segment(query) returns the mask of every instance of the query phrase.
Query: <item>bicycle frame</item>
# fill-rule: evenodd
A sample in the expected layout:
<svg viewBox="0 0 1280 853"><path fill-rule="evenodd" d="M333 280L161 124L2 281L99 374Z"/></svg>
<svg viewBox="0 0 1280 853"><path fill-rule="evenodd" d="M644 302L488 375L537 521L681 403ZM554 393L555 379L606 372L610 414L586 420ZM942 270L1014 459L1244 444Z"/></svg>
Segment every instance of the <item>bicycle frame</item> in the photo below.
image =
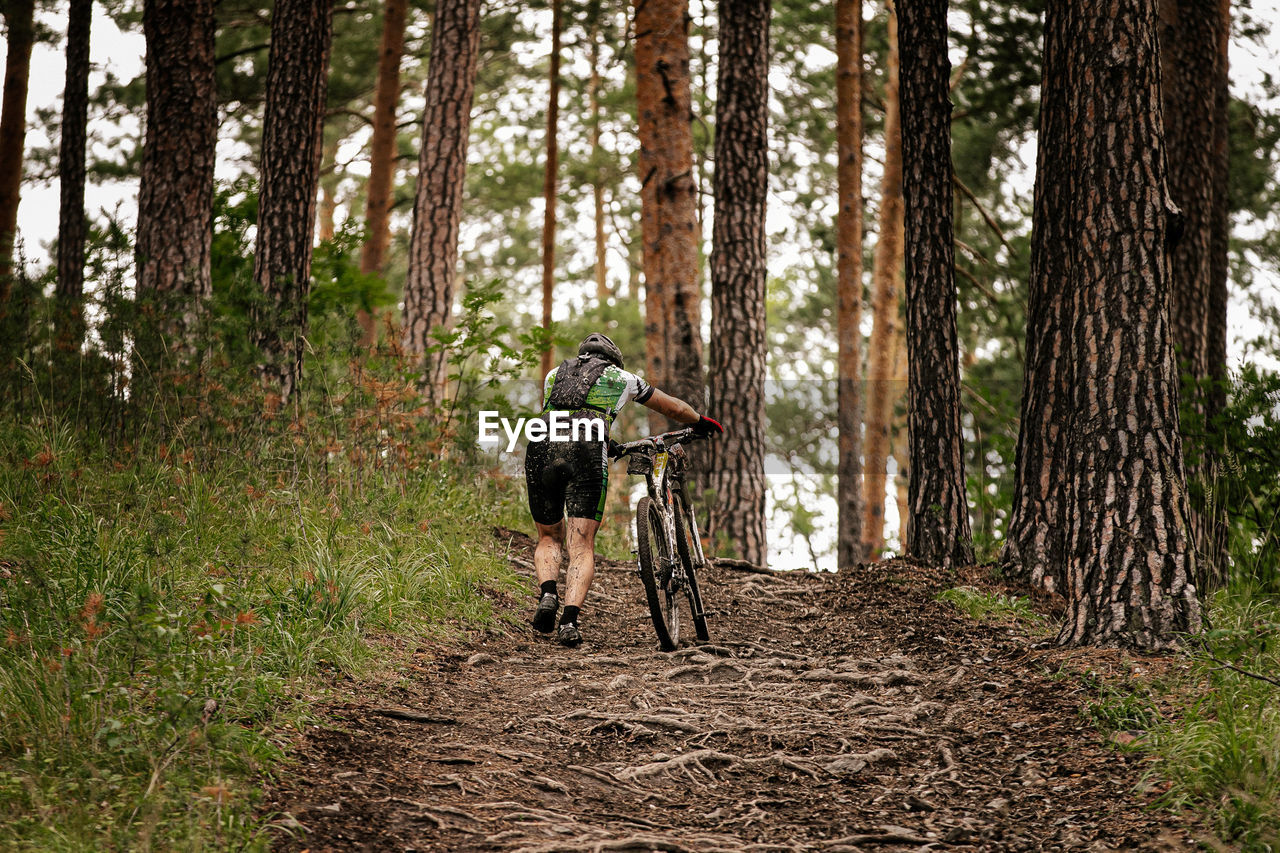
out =
<svg viewBox="0 0 1280 853"><path fill-rule="evenodd" d="M706 563L694 512L685 492L682 474L685 463L685 453L681 438L667 448L667 435L659 435L646 440L654 447L653 464L645 471L646 484L649 497L660 508L665 531L673 549L677 548L674 518L675 506L672 496L677 492L682 498L681 505L684 509L686 529L690 532L691 553L690 559L695 569L704 567ZM683 570L677 552L670 556L675 565L674 570L683 575Z"/></svg>

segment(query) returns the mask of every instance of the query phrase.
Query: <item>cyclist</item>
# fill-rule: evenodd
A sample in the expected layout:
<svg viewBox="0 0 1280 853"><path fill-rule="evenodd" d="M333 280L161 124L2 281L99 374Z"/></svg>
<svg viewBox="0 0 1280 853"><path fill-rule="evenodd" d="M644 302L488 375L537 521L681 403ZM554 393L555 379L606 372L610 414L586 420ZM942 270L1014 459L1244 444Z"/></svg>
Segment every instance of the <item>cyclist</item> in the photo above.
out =
<svg viewBox="0 0 1280 853"><path fill-rule="evenodd" d="M580 610L594 575L594 540L603 514L609 471L609 431L619 410L631 399L703 434L724 432L719 422L697 413L692 406L649 385L642 378L625 370L622 353L613 341L601 333L591 333L580 344L577 357L566 360L547 374L544 383L543 414L564 410L575 421L603 421L603 427L582 423L576 441L530 441L526 452L525 469L530 510L539 535L533 561L541 595L532 620L533 628L546 634L555 629L559 600L556 586L563 547L568 541L569 564L566 576L564 607L557 632L559 643L575 647L583 641L578 625Z"/></svg>

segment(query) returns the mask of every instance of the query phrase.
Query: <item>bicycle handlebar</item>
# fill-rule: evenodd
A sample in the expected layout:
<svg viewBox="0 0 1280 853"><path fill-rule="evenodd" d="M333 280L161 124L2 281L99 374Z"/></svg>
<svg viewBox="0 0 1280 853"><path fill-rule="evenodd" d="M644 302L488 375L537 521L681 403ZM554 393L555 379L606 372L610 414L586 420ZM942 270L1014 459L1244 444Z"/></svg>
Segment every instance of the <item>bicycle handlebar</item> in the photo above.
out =
<svg viewBox="0 0 1280 853"><path fill-rule="evenodd" d="M664 445L702 439L709 439L709 435L695 433L692 426L681 429L655 435L618 445L616 451L610 453L610 459L616 459L621 458L636 450L650 446L656 446L660 440Z"/></svg>

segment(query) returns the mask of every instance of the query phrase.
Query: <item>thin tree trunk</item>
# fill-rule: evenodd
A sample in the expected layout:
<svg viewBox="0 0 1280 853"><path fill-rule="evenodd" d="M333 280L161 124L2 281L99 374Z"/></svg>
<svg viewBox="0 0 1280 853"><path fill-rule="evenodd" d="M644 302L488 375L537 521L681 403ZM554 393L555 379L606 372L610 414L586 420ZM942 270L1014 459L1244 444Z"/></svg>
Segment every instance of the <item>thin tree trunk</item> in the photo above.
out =
<svg viewBox="0 0 1280 853"><path fill-rule="evenodd" d="M635 50L641 192L646 318L646 348L651 380L700 410L703 406L702 359L700 332L700 295L697 283L697 224L691 125L687 0L637 0L635 7ZM651 425L661 429L661 423L651 418Z"/></svg>
<svg viewBox="0 0 1280 853"><path fill-rule="evenodd" d="M1213 136L1214 192L1210 225L1210 274L1206 352L1209 384L1209 391L1206 402L1206 475L1208 480L1215 483L1225 477L1222 435L1218 420L1227 402L1228 379L1226 366L1227 348L1228 258L1230 223L1228 198L1229 180L1229 52L1231 21L1230 0L1219 0L1216 61L1214 69ZM1208 568L1200 572L1198 586L1225 581L1228 556L1228 533L1225 506L1206 501L1206 523L1200 552ZM1202 596L1208 590L1200 588Z"/></svg>
<svg viewBox="0 0 1280 853"><path fill-rule="evenodd" d="M712 412L734 414L732 429L712 443L708 484L716 496L708 532L729 544L740 558L762 566L767 562L764 451L766 345L765 310L767 264L765 218L768 189L768 89L770 0L719 0L719 65L717 82L713 225L711 267L712 293L709 405Z"/></svg>
<svg viewBox="0 0 1280 853"><path fill-rule="evenodd" d="M479 48L481 0L442 0L438 3L433 27L417 185L405 291L404 346L408 352L423 356L423 383L435 392L442 388L446 378L444 353L427 354L432 330L450 326L457 272L459 223L463 196L470 118Z"/></svg>
<svg viewBox="0 0 1280 853"><path fill-rule="evenodd" d="M396 115L400 92L400 66L404 51L404 37L407 15L407 0L386 0L374 101L373 132L369 149L370 173L367 185L365 217L367 235L361 250L360 271L367 275L381 275L390 238L389 218L391 209L396 153ZM357 318L362 331L361 344L371 347L377 336L375 312L358 309Z"/></svg>
<svg viewBox="0 0 1280 853"><path fill-rule="evenodd" d="M255 340L262 359L261 373L264 385L278 393L283 404L298 390L302 372L303 341L306 331L318 177L323 143L323 125L329 55L332 33L332 0L277 0L272 17L271 47L265 97L255 280L263 296L254 313Z"/></svg>
<svg viewBox="0 0 1280 853"><path fill-rule="evenodd" d="M319 182L320 194L317 229L317 237L320 242L330 241L334 238L336 229L335 221L338 204L337 192L340 178L336 165L336 158L341 140L336 136L331 140L323 142Z"/></svg>
<svg viewBox="0 0 1280 853"><path fill-rule="evenodd" d="M838 185L837 260L838 284L837 311L838 354L837 414L839 432L837 550L838 569L851 568L864 558L863 523L864 506L861 431L863 418L861 325L863 288L862 275L863 227L862 164L862 0L836 0Z"/></svg>
<svg viewBox="0 0 1280 853"><path fill-rule="evenodd" d="M1075 180L1061 142L1046 143L1065 139L1073 120L1062 81L1068 74L1071 61L1062 27L1045 28L1036 174L1034 191L1024 376L1015 464L1015 477L1011 513L1000 558L1005 574L1050 591L1064 589L1066 519L1064 515L1064 486L1066 475L1066 429L1071 397L1067 357L1069 295L1060 278L1068 266L1068 185Z"/></svg>
<svg viewBox="0 0 1280 853"><path fill-rule="evenodd" d="M958 347L956 327L956 290L954 281L953 202L950 142L949 60L947 51L946 0L899 0L904 191L905 221L905 278L907 298L907 350L909 377L909 434L911 466L909 493L911 508L907 553L932 565L949 568L972 563L973 557L965 487L960 418Z"/></svg>
<svg viewBox="0 0 1280 853"><path fill-rule="evenodd" d="M195 356L200 320L212 292L211 269L212 215L217 117L214 59L215 29L214 0L146 0L142 16L147 45L146 72L147 121L139 192L136 255L139 320L136 330L134 389L160 378L171 355L183 361Z"/></svg>
<svg viewBox="0 0 1280 853"><path fill-rule="evenodd" d="M542 326L549 334L551 329L555 265L555 241L557 205L558 143L561 43L561 0L552 0L552 41L549 76L549 94L546 131L546 151L544 175L544 219L542 235ZM553 367L554 345L549 338L541 357L541 375L545 376Z"/></svg>
<svg viewBox="0 0 1280 853"><path fill-rule="evenodd" d="M1196 595L1178 409L1178 386L1169 313L1170 283L1166 242L1170 217L1160 104L1160 79L1155 27L1155 0L1053 0L1047 6L1046 29L1069 57L1064 76L1046 78L1046 89L1065 91L1064 132L1041 139L1050 157L1065 161L1074 179L1066 185L1057 215L1068 222L1066 265L1058 273L1070 300L1065 353L1072 373L1064 507L1067 611L1058 640L1064 644L1163 648L1174 644L1178 634L1199 632L1202 617Z"/></svg>
<svg viewBox="0 0 1280 853"><path fill-rule="evenodd" d="M886 4L888 16L888 56L886 69L884 134L885 156L873 274L873 326L868 352L868 398L866 407L863 540L865 555L876 560L884 546L884 518L888 450L895 403L905 390L902 374L895 370L893 354L894 345L903 345L900 312L900 278L903 265L902 138L900 122L898 25L894 3L890 0Z"/></svg>
<svg viewBox="0 0 1280 853"><path fill-rule="evenodd" d="M605 202L604 183L600 174L600 163L603 157L600 128L601 106L600 99L601 77L599 65L600 61L600 37L599 22L600 8L598 3L592 6L589 36L589 62L591 70L588 85L588 94L591 156L593 165L592 182L595 259L594 270L598 306L605 305L610 295L607 279L607 247L605 225Z"/></svg>
<svg viewBox="0 0 1280 853"><path fill-rule="evenodd" d="M5 7L4 14L7 30L7 54L2 106L0 110L0 317L3 317L13 280L14 253L24 156L26 125L26 107L31 54L34 37L34 0L10 0Z"/></svg>
<svg viewBox="0 0 1280 853"><path fill-rule="evenodd" d="M1216 526L1212 516L1222 508L1205 503L1211 469L1211 448L1207 425L1212 416L1210 378L1223 372L1210 367L1211 324L1216 320L1211 303L1215 269L1214 256L1218 190L1218 122L1226 120L1217 113L1219 68L1226 60L1220 56L1221 33L1229 27L1220 0L1159 0L1159 43L1161 47L1161 92L1169 168L1169 189L1173 202L1182 210L1183 231L1172 247L1170 261L1172 284L1171 316L1180 372L1190 380L1191 404L1198 416L1200 435L1189 437L1188 477L1191 482L1193 539L1200 554L1198 587L1202 595L1225 583L1226 561L1212 554L1211 538Z"/></svg>
<svg viewBox="0 0 1280 853"><path fill-rule="evenodd" d="M55 291L58 305L55 315L55 338L60 349L70 352L79 352L84 335L83 294L87 224L84 206L89 57L93 0L71 0L68 17L65 79L59 157L60 204L57 258L58 277Z"/></svg>

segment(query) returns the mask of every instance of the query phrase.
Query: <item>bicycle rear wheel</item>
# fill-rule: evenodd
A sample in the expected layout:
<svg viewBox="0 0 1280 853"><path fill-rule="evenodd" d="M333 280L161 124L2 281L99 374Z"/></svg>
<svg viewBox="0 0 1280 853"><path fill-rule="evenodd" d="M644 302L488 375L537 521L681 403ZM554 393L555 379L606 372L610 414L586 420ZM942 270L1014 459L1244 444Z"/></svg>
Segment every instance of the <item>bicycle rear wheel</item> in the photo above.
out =
<svg viewBox="0 0 1280 853"><path fill-rule="evenodd" d="M685 592L687 596L696 634L700 642L708 642L710 638L699 588L696 570L691 555L696 552L690 540L695 530L686 523L688 508L682 494L676 493L674 497L675 526L677 551L684 568L686 576Z"/></svg>
<svg viewBox="0 0 1280 853"><path fill-rule="evenodd" d="M676 650L679 640L679 614L678 601L671 587L670 569L672 550L660 514L648 496L638 502L636 513L636 531L640 573L653 623L661 648L665 651Z"/></svg>

